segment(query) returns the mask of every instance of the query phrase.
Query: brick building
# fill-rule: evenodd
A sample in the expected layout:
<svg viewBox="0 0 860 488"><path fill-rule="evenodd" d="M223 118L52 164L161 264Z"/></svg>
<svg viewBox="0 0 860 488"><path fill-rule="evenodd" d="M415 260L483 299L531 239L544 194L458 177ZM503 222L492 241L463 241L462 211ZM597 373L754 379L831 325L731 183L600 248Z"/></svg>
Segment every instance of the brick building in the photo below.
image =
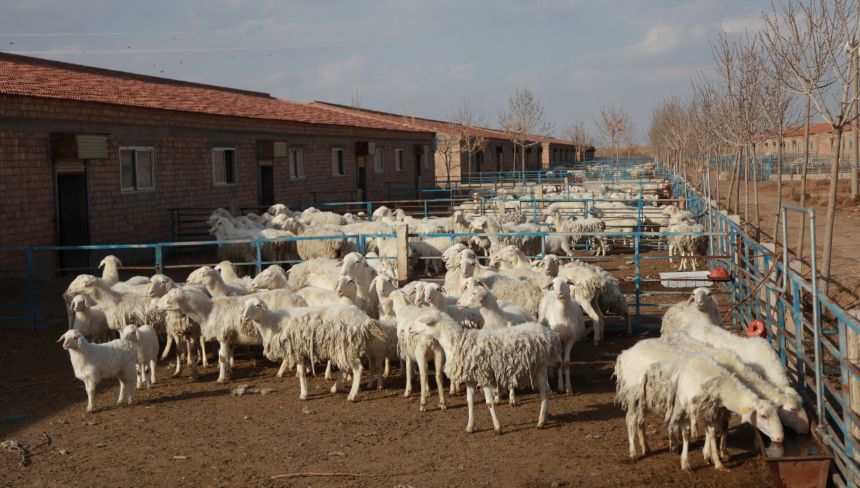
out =
<svg viewBox="0 0 860 488"><path fill-rule="evenodd" d="M433 158L438 187L444 187L449 182L467 180L469 173L521 170L520 148L503 132L498 130L478 127L468 127L450 122L346 106L327 102L315 101L309 105L336 111L340 113L361 116L376 120L402 124L420 130L430 131L435 133ZM576 147L568 141L545 137L535 137L535 145L526 148L526 170L535 170L541 168L549 168L552 163L565 162L574 162L576 154ZM470 162L467 148L466 138L482 138L485 142L484 149L472 155Z"/></svg>
<svg viewBox="0 0 860 488"><path fill-rule="evenodd" d="M267 94L145 76L0 53L0 246L66 245L165 241L171 237L169 208L247 207L282 202L295 205L324 199L381 198L387 185L416 188L434 185L434 165L421 159L433 145L434 133L406 125L343 113L276 98Z"/></svg>
<svg viewBox="0 0 860 488"><path fill-rule="evenodd" d="M836 137L830 125L826 123L811 124L809 131L810 137L810 155L819 158L830 158L834 154ZM786 161L804 157L804 126L799 126L787 130L783 142L783 156ZM850 157L850 153L854 148L855 139L853 135L853 128L849 126L843 131L841 154L840 161ZM766 154L776 156L778 152L778 139L774 136L768 136L757 149Z"/></svg>

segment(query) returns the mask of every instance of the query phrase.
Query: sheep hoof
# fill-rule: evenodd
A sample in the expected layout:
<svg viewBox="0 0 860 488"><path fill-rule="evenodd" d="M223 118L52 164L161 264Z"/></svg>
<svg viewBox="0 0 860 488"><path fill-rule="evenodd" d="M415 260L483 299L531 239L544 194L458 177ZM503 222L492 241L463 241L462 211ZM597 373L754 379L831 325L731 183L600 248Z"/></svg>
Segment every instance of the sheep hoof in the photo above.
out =
<svg viewBox="0 0 860 488"><path fill-rule="evenodd" d="M220 384L225 384L229 382L229 380L225 378L219 378L216 382Z"/></svg>
<svg viewBox="0 0 860 488"><path fill-rule="evenodd" d="M494 432L496 435L500 435L502 434L502 430L500 429L495 429Z"/></svg>
<svg viewBox="0 0 860 488"><path fill-rule="evenodd" d="M443 404L439 404L439 409L442 410L446 410L447 408L446 404L442 403Z"/></svg>
<svg viewBox="0 0 860 488"><path fill-rule="evenodd" d="M471 433L469 434L473 433L473 428L471 427L466 427L465 432L467 433Z"/></svg>
<svg viewBox="0 0 860 488"><path fill-rule="evenodd" d="M355 402L356 400L356 398L354 397L349 397L348 395L347 400L347 401L351 402Z"/></svg>
<svg viewBox="0 0 860 488"><path fill-rule="evenodd" d="M682 466L681 469L682 471L687 473L689 474L693 474L693 471L689 465L685 465L687 466Z"/></svg>
<svg viewBox="0 0 860 488"><path fill-rule="evenodd" d="M545 426L544 422L539 422L536 427L539 429L543 429Z"/></svg>
<svg viewBox="0 0 860 488"><path fill-rule="evenodd" d="M300 395L299 399L302 400L307 400L307 395Z"/></svg>
<svg viewBox="0 0 860 488"><path fill-rule="evenodd" d="M426 410L426 409L425 405L421 404L419 407L419 411L421 412L425 412Z"/></svg>
<svg viewBox="0 0 860 488"><path fill-rule="evenodd" d="M175 378L179 377L181 373L180 372L176 372L170 377Z"/></svg>
<svg viewBox="0 0 860 488"><path fill-rule="evenodd" d="M331 389L330 390L331 393L333 394L337 392L337 385L333 385Z"/></svg>
<svg viewBox="0 0 860 488"><path fill-rule="evenodd" d="M716 469L714 470L725 472L730 472L731 470L731 469L725 466L719 466L714 468Z"/></svg>

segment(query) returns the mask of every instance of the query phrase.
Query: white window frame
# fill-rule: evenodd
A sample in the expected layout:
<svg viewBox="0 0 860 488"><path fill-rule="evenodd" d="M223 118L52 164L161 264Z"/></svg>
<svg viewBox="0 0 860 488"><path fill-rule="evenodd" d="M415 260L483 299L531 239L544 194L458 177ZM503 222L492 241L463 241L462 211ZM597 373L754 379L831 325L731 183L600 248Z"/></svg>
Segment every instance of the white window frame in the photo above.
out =
<svg viewBox="0 0 860 488"><path fill-rule="evenodd" d="M235 147L213 147L211 152L212 156L212 172L213 182L215 186L235 186L238 182L238 174L237 151ZM227 174L226 167L226 157L224 161L225 165L225 171L224 173L225 177L224 181L217 181L215 168L216 162L215 155L218 151L224 153L228 151L233 151L233 182L228 182L226 178Z"/></svg>
<svg viewBox="0 0 860 488"><path fill-rule="evenodd" d="M405 153L404 149L399 149L395 149L394 155L395 155L394 161L395 167L395 171L400 172L404 171L405 163Z"/></svg>
<svg viewBox="0 0 860 488"><path fill-rule="evenodd" d="M155 154L154 147L150 146L125 146L119 148L120 184L121 193L133 193L152 192L155 188ZM151 155L151 186L145 187L138 186L137 177L137 166L138 162L137 157L137 152L149 152ZM131 151L134 155L133 167L134 177L134 188L123 188L122 158L122 151Z"/></svg>
<svg viewBox="0 0 860 488"><path fill-rule="evenodd" d="M374 173L380 174L384 173L385 163L384 158L384 151L382 147L377 147L374 156Z"/></svg>
<svg viewBox="0 0 860 488"><path fill-rule="evenodd" d="M332 175L340 177L346 175L346 167L345 152L344 148L339 148L335 147L337 148L332 148L331 153ZM337 160L337 154L340 154L340 161ZM339 162L342 166L342 168L338 167Z"/></svg>
<svg viewBox="0 0 860 488"><path fill-rule="evenodd" d="M307 170L304 159L304 147L289 147L288 152L289 176L290 180L304 180L307 176Z"/></svg>

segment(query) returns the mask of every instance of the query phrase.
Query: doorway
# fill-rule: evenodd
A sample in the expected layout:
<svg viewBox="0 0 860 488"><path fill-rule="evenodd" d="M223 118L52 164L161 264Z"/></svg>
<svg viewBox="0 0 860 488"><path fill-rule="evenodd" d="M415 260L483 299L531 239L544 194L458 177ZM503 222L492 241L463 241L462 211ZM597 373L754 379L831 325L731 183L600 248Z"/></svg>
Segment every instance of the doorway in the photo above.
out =
<svg viewBox="0 0 860 488"><path fill-rule="evenodd" d="M260 184L259 205L268 207L275 203L274 188L274 175L272 161L260 161L259 172Z"/></svg>
<svg viewBox="0 0 860 488"><path fill-rule="evenodd" d="M77 246L90 244L90 237L88 211L88 196L86 166L81 162L73 163L57 163L56 168L56 174L58 233L58 244L62 246ZM60 251L58 254L59 268L85 268L89 266L89 251Z"/></svg>

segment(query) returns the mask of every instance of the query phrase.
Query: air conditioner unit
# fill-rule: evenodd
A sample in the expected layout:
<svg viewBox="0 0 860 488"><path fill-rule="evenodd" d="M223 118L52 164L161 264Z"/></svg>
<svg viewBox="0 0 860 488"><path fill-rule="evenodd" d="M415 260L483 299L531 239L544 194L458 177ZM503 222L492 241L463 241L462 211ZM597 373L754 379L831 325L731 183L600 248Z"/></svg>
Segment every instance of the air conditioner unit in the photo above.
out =
<svg viewBox="0 0 860 488"><path fill-rule="evenodd" d="M286 141L275 141L273 144L273 157L278 158L284 158L288 156L288 149Z"/></svg>
<svg viewBox="0 0 860 488"><path fill-rule="evenodd" d="M75 139L77 150L77 155L79 159L108 159L108 136L104 134L76 134Z"/></svg>

